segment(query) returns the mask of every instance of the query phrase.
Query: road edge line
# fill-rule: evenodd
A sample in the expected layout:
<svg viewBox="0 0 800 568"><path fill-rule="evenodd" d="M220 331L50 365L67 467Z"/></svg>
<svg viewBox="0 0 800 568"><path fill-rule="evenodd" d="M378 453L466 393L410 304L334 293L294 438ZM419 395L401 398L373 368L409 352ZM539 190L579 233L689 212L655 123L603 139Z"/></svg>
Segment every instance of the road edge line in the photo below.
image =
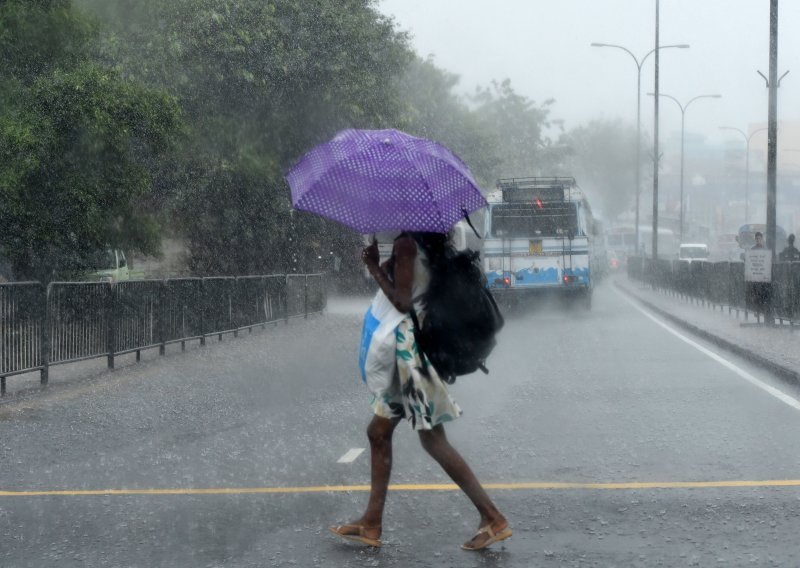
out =
<svg viewBox="0 0 800 568"><path fill-rule="evenodd" d="M617 290L643 305L660 316L696 335L718 346L744 358L753 363L777 375L794 386L800 385L800 373L777 363L749 349L745 348L686 321L658 307L651 302L645 299L618 282L613 283Z"/></svg>

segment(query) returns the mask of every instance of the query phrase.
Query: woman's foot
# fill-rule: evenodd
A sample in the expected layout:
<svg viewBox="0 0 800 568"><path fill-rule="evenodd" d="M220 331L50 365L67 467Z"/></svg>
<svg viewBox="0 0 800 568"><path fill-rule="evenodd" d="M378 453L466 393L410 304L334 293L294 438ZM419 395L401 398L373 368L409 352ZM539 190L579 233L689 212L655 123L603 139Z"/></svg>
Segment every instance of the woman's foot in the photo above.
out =
<svg viewBox="0 0 800 568"><path fill-rule="evenodd" d="M507 539L513 534L505 518L501 517L480 527L474 536L468 541L462 544L461 548L465 550L474 551L481 550L497 542Z"/></svg>
<svg viewBox="0 0 800 568"><path fill-rule="evenodd" d="M329 527L329 531L338 536L345 539L374 547L380 547L382 544L380 540L382 529L380 525L376 526L366 526L357 522L353 523Z"/></svg>

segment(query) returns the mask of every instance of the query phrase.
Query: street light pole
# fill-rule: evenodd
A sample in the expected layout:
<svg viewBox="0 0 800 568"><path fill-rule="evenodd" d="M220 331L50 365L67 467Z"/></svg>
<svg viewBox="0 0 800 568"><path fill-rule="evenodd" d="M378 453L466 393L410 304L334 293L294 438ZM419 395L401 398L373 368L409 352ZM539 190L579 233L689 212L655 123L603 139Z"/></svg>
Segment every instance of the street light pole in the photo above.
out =
<svg viewBox="0 0 800 568"><path fill-rule="evenodd" d="M770 0L770 28L769 61L768 118L767 183L767 213L766 217L767 231L766 237L774 260L776 249L776 221L777 149L777 90L779 83L777 64L778 60L778 0ZM774 320L769 318L770 324L774 324Z"/></svg>
<svg viewBox="0 0 800 568"><path fill-rule="evenodd" d="M591 47L610 47L623 50L631 56L637 68L637 117L636 121L637 127L636 150L635 189L635 251L637 255L639 251L639 225L641 178L641 75L642 67L646 59L656 51L656 48L652 49L639 59L632 51L622 45L604 43L592 42ZM659 46L659 50L670 48L675 48L686 49L691 46L687 44L675 44Z"/></svg>
<svg viewBox="0 0 800 568"><path fill-rule="evenodd" d="M658 95L671 99L677 104L681 111L681 148L680 171L680 239L682 243L684 239L684 158L685 136L685 112L689 105L696 100L703 98L721 98L720 94L700 95L696 96L691 99L684 105L679 102L675 97L664 93ZM655 96L655 93L647 93L651 96Z"/></svg>
<svg viewBox="0 0 800 568"><path fill-rule="evenodd" d="M659 199L658 192L659 148L659 92L660 88L659 75L659 61L660 50L656 49L655 56L654 67L654 91L655 95L654 106L654 131L653 154L653 185L652 208L652 251L653 270L658 258L658 205ZM660 5L659 0L656 0L655 7L655 47L657 48L660 44L659 33L660 21L659 23Z"/></svg>
<svg viewBox="0 0 800 568"><path fill-rule="evenodd" d="M750 143L753 136L760 132L767 131L767 128L762 128L754 130L749 136L742 130L738 128L726 126L721 126L720 129L725 130L730 130L738 132L744 137L746 144L746 165L745 188L745 218L744 223L750 223L749 214L749 185L750 169L749 165L750 155Z"/></svg>

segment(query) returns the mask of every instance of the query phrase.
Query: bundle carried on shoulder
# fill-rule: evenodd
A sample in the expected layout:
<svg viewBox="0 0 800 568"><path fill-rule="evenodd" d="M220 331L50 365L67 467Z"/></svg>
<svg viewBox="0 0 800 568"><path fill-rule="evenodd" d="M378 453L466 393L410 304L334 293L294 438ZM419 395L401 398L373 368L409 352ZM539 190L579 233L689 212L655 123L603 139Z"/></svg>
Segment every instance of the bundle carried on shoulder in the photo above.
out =
<svg viewBox="0 0 800 568"><path fill-rule="evenodd" d="M444 381L452 385L456 377L472 373L478 370L488 373L485 363L496 344L496 335L504 324L504 320L494 299L486 285L486 280L479 262L479 253L472 250L458 251L448 245L444 250L433 254L427 250L431 272L431 282L423 299L425 307L425 317L420 326L414 311L412 310L418 345Z"/></svg>

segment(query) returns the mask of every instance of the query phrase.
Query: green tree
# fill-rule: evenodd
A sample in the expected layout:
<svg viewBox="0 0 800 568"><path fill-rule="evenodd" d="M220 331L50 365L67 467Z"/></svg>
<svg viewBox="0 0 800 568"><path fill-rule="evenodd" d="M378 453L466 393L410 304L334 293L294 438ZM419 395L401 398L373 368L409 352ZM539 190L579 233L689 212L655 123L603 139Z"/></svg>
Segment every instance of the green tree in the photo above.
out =
<svg viewBox="0 0 800 568"><path fill-rule="evenodd" d="M493 186L495 181L492 177L501 160L497 152L497 141L494 132L486 130L475 112L471 110L465 101L454 92L459 82L459 77L436 66L432 58L422 59L417 57L410 62L404 73L397 78L397 88L402 104L402 114L398 121L398 127L414 135L438 141L454 151L470 168L479 185L485 189Z"/></svg>
<svg viewBox="0 0 800 568"><path fill-rule="evenodd" d="M168 90L179 98L190 130L179 165L166 171L162 184L178 227L189 240L192 268L201 273L236 273L292 270L288 249L315 241L299 231L341 237L343 229L306 222L300 225L290 217L289 191L282 175L301 154L345 127L375 128L392 124L401 107L392 80L404 67L411 56L404 36L366 0L282 0L274 3L261 0L176 0L168 3L154 0L86 0L110 26L104 41L106 56L126 75ZM310 250L293 255L302 259L314 256Z"/></svg>
<svg viewBox="0 0 800 568"><path fill-rule="evenodd" d="M96 61L97 24L65 0L35 1L8 0L0 5L0 55L7 64L0 68L0 223L0 252L11 261L17 278L49 279L57 265L65 259L79 259L110 246L149 253L158 251L158 223L141 207L149 192L160 155L169 148L180 127L180 111L173 98L122 78Z"/></svg>
<svg viewBox="0 0 800 568"><path fill-rule="evenodd" d="M541 105L516 92L512 86L510 79L499 82L493 82L488 88L479 88L474 98L476 116L482 129L491 134L494 141L493 153L498 157L499 161L490 171L483 175L494 181L503 177L521 177L541 175L553 175L555 166L561 157L558 149L553 147L551 140L544 134L546 130L559 123L551 122L548 118L554 100L547 100Z"/></svg>

